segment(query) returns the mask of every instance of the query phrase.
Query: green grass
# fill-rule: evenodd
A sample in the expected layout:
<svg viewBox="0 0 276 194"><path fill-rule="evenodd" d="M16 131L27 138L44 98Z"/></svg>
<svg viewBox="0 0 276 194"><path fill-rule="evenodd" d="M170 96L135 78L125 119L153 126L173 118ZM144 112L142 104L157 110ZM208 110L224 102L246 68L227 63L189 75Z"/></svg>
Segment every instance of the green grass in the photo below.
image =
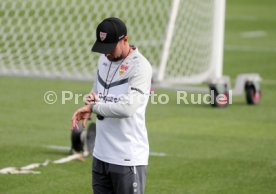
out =
<svg viewBox="0 0 276 194"><path fill-rule="evenodd" d="M275 53L276 43L276 30L275 25L276 19L276 15L274 11L276 8L276 3L272 0L265 0L261 2L257 0L232 0L227 2L225 32L225 42L224 65L224 73L231 76L233 79L239 73L257 72L265 79L275 79L275 65L276 57ZM266 32L266 36L251 38L245 38L241 36L241 32L249 32L252 31L262 31ZM233 47L237 49L228 49ZM244 47L245 51L241 51Z"/></svg>
<svg viewBox="0 0 276 194"><path fill-rule="evenodd" d="M212 108L207 105L177 105L175 92L158 90L157 93L167 93L170 98L170 103L166 105L157 105L149 104L147 111L147 124L151 150L157 152L164 152L168 155L164 157L151 156L148 169L146 193L152 194L271 194L276 192L276 118L276 87L275 83L276 61L275 49L276 45L275 9L276 2L271 0L258 1L254 0L228 0L227 5L224 63L224 74L230 75L233 80L239 73L255 72L260 73L264 81L262 88L262 102L256 106L247 106L244 97L234 97L232 105L222 109ZM47 149L46 145L53 145L70 146L70 119L73 111L80 106L71 101L65 104L61 104L61 92L66 90L84 94L90 90L91 83L83 82L7 77L0 77L0 154L0 168L11 166L20 167L32 163L43 162L47 159L54 160L67 156L68 152ZM38 175L0 175L0 194L59 194L91 193L91 158L87 158L84 162L76 161L61 165L52 164L36 169L42 173ZM48 89L57 92L59 98L56 104L50 105L44 104L43 95ZM267 36L252 38L243 38L240 33L260 30L267 32ZM239 47L252 49L242 51ZM238 49L228 49L232 46Z"/></svg>
<svg viewBox="0 0 276 194"><path fill-rule="evenodd" d="M261 105L255 106L247 106L242 98L234 98L233 105L223 109L215 109L205 105L177 105L175 92L158 91L158 93L168 93L170 98L170 105L149 105L147 115L147 123L151 148L152 151L167 153L168 157L151 157L148 170L147 193L213 193L273 193L276 188L275 184L276 178L276 135L275 131L276 121L275 103L273 100L276 96L276 91L269 85L263 85L264 94ZM68 152L49 150L44 146L51 145L69 145L69 131L71 114L79 106L70 101L64 105L57 103L53 105L48 105L43 102L43 93L48 90L53 90L60 94L61 90L71 90L77 93L85 93L90 86L90 83L78 82L11 78L1 77L0 81L3 94L0 99L1 107L0 121L1 143L0 150L1 154L0 167L15 166L20 167L30 163L43 162L47 159L54 160L66 156ZM74 161L65 165L51 165L39 168L41 175L0 175L1 183L0 187L1 193L65 193L89 193L91 185L91 159L87 158L85 162Z"/></svg>

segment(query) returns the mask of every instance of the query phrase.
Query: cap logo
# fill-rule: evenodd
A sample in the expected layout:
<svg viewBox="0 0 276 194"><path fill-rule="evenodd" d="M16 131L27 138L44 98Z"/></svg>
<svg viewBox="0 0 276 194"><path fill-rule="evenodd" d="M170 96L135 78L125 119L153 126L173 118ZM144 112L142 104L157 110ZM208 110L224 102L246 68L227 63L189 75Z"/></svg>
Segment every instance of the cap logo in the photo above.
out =
<svg viewBox="0 0 276 194"><path fill-rule="evenodd" d="M121 39L126 35L121 35L118 39L120 40Z"/></svg>
<svg viewBox="0 0 276 194"><path fill-rule="evenodd" d="M100 40L103 41L106 39L107 33L103 32L100 32Z"/></svg>

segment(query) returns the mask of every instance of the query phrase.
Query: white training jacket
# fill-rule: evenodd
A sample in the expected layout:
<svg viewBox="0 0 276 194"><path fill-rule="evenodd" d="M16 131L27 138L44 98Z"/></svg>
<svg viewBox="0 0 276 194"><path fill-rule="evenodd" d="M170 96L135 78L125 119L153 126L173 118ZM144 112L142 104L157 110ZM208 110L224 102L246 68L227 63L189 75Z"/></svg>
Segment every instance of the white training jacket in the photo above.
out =
<svg viewBox="0 0 276 194"><path fill-rule="evenodd" d="M136 48L124 59L117 62L112 62L107 59L105 55L101 55L98 62L98 70L96 79L94 83L94 87L92 91L95 92L100 99L100 101L93 105L93 112L104 117L103 120L96 119L96 138L93 156L100 160L108 163L126 166L148 165L149 149L147 131L145 123L145 113L150 93L152 70L151 66L147 59Z"/></svg>

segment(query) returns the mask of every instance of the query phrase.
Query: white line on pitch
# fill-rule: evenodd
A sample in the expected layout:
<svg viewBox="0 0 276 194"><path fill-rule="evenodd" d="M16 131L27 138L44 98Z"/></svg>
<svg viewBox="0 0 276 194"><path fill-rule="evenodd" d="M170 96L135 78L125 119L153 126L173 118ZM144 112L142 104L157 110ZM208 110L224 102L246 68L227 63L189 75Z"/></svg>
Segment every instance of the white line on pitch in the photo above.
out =
<svg viewBox="0 0 276 194"><path fill-rule="evenodd" d="M51 145L47 146L47 148L54 149L54 150L58 150L69 151L70 149L70 147L68 146L62 146L54 145ZM163 157L167 156L167 154L163 152L150 152L150 156Z"/></svg>
<svg viewBox="0 0 276 194"><path fill-rule="evenodd" d="M243 38L255 38L267 36L267 32L259 30L260 31L252 31L242 32L241 35Z"/></svg>
<svg viewBox="0 0 276 194"><path fill-rule="evenodd" d="M56 150L69 151L71 148L68 146L62 146L54 145L50 145L46 147L52 149Z"/></svg>
<svg viewBox="0 0 276 194"><path fill-rule="evenodd" d="M257 21L261 19L255 16L229 16L225 18L227 19L225 20L231 20L246 21Z"/></svg>
<svg viewBox="0 0 276 194"><path fill-rule="evenodd" d="M225 50L233 51L246 52L268 52L275 53L276 51L276 49L275 48L271 48L265 47L267 48L261 47L252 47L248 46L232 45L225 45Z"/></svg>
<svg viewBox="0 0 276 194"><path fill-rule="evenodd" d="M0 170L0 174L40 174L40 171L33 171L33 169L38 168L44 166L46 166L51 163L56 164L61 164L69 162L73 160L79 160L83 161L84 159L82 155L83 154L74 154L63 158L58 159L53 161L47 160L45 162L41 163L37 163L29 164L25 166L21 167L8 167L1 169Z"/></svg>
<svg viewBox="0 0 276 194"><path fill-rule="evenodd" d="M263 79L262 84L269 85L276 85L276 80L264 80Z"/></svg>
<svg viewBox="0 0 276 194"><path fill-rule="evenodd" d="M162 152L150 152L150 156L163 157L167 156L167 154Z"/></svg>

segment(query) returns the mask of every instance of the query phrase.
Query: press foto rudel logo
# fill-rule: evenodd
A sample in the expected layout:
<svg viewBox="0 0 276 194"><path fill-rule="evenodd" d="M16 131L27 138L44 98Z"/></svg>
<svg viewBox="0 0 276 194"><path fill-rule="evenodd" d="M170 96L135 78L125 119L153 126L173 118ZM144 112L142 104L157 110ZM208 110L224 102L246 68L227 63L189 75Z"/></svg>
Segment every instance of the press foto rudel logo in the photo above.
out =
<svg viewBox="0 0 276 194"><path fill-rule="evenodd" d="M159 94L152 92L148 94L130 96L126 94L116 95L108 94L110 95L105 96L101 93L98 94L99 101L104 101L108 103L114 103L129 104L142 102L146 100L151 104L156 105L165 105L171 103L175 103L179 105L183 104L190 105L188 104L196 105L205 104L218 105L223 106L227 104L232 104L232 90L229 90L229 93L221 94L216 94L212 89L211 92L207 94L195 93L191 93L184 91L176 91L176 95L170 95L163 93L159 93ZM59 92L51 91L46 91L43 98L45 103L51 105L56 103L65 104L70 103L79 104L83 104L86 100L88 94L75 93L71 91L63 91Z"/></svg>

